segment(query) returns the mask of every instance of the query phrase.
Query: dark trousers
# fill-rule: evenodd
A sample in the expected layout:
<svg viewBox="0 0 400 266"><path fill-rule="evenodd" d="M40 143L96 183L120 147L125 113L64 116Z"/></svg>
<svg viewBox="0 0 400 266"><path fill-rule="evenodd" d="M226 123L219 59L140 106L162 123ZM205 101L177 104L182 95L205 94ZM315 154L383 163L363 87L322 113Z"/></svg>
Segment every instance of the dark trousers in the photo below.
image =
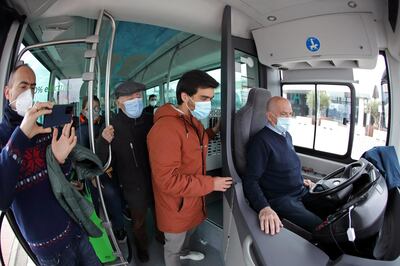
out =
<svg viewBox="0 0 400 266"><path fill-rule="evenodd" d="M132 221L132 226L134 239L136 247L139 251L146 251L148 248L148 238L146 230L146 222L147 208L142 209L134 208L130 208L130 210Z"/></svg>
<svg viewBox="0 0 400 266"><path fill-rule="evenodd" d="M307 209L303 203L303 199L307 198L308 190L304 189L301 193L291 196L285 196L269 200L272 209L282 218L284 218L305 229L311 232L320 224L322 223L322 220L315 214Z"/></svg>
<svg viewBox="0 0 400 266"><path fill-rule="evenodd" d="M117 182L109 178L107 174L100 175L100 180L103 187L102 190L103 195L107 211L110 217L114 230L122 230L124 227L124 223L122 213L122 206L123 208L122 201L121 190ZM97 214L99 214L100 204L100 198L98 189L94 187L90 181L87 182L91 193L94 206Z"/></svg>
<svg viewBox="0 0 400 266"><path fill-rule="evenodd" d="M51 257L38 257L39 262L41 266L95 266L100 266L102 265L96 255L90 243L86 234L77 235L65 249L61 253L52 255Z"/></svg>

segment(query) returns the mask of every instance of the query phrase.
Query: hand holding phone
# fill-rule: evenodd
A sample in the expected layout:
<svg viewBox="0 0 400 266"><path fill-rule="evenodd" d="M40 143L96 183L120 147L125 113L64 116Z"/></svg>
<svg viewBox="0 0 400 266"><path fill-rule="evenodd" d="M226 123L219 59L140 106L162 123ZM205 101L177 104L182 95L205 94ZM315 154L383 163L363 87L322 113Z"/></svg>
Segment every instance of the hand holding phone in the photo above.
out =
<svg viewBox="0 0 400 266"><path fill-rule="evenodd" d="M44 102L40 103L37 103L32 107L28 110L20 126L20 128L25 135L30 139L36 135L39 134L48 133L52 132L50 128L44 128L36 123L36 122L39 116L51 114L52 110L53 104L49 102Z"/></svg>
<svg viewBox="0 0 400 266"><path fill-rule="evenodd" d="M71 122L73 114L73 105L71 104L64 104L62 105L55 105L53 106L51 114L46 114L44 115L43 126L45 128L62 126Z"/></svg>

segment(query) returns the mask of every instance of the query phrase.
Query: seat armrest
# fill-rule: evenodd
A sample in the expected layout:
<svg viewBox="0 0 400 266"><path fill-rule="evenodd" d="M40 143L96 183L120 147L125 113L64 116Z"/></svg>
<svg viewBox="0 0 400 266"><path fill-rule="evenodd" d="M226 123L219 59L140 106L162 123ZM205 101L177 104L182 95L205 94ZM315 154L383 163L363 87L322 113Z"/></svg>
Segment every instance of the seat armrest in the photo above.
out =
<svg viewBox="0 0 400 266"><path fill-rule="evenodd" d="M296 234L302 237L308 241L311 242L312 238L312 233L293 223L288 220L284 219L282 221L283 226L287 229Z"/></svg>

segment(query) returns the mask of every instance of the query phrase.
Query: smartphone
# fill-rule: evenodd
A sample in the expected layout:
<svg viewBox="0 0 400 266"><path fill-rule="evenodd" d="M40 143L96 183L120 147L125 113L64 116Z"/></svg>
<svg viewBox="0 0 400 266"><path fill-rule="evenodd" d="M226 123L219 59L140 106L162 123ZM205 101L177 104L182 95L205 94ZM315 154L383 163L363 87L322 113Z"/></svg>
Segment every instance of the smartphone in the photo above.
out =
<svg viewBox="0 0 400 266"><path fill-rule="evenodd" d="M64 126L63 125L71 122L72 121L73 111L73 105L71 104L64 104L60 105L54 105L52 109L52 113L50 114L44 115L43 124L44 129L45 128L52 127Z"/></svg>

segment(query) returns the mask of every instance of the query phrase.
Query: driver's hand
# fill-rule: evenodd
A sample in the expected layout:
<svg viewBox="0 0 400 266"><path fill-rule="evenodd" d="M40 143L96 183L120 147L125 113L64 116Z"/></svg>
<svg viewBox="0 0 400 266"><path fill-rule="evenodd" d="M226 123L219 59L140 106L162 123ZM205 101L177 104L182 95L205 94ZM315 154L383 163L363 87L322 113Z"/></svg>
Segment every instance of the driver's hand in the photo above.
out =
<svg viewBox="0 0 400 266"><path fill-rule="evenodd" d="M264 207L259 213L260 226L261 230L267 234L273 235L278 233L280 232L280 228L284 226L283 225L275 211L270 207Z"/></svg>
<svg viewBox="0 0 400 266"><path fill-rule="evenodd" d="M314 187L315 185L315 183L308 179L304 179L303 184L304 182L304 186L308 187L310 189Z"/></svg>

